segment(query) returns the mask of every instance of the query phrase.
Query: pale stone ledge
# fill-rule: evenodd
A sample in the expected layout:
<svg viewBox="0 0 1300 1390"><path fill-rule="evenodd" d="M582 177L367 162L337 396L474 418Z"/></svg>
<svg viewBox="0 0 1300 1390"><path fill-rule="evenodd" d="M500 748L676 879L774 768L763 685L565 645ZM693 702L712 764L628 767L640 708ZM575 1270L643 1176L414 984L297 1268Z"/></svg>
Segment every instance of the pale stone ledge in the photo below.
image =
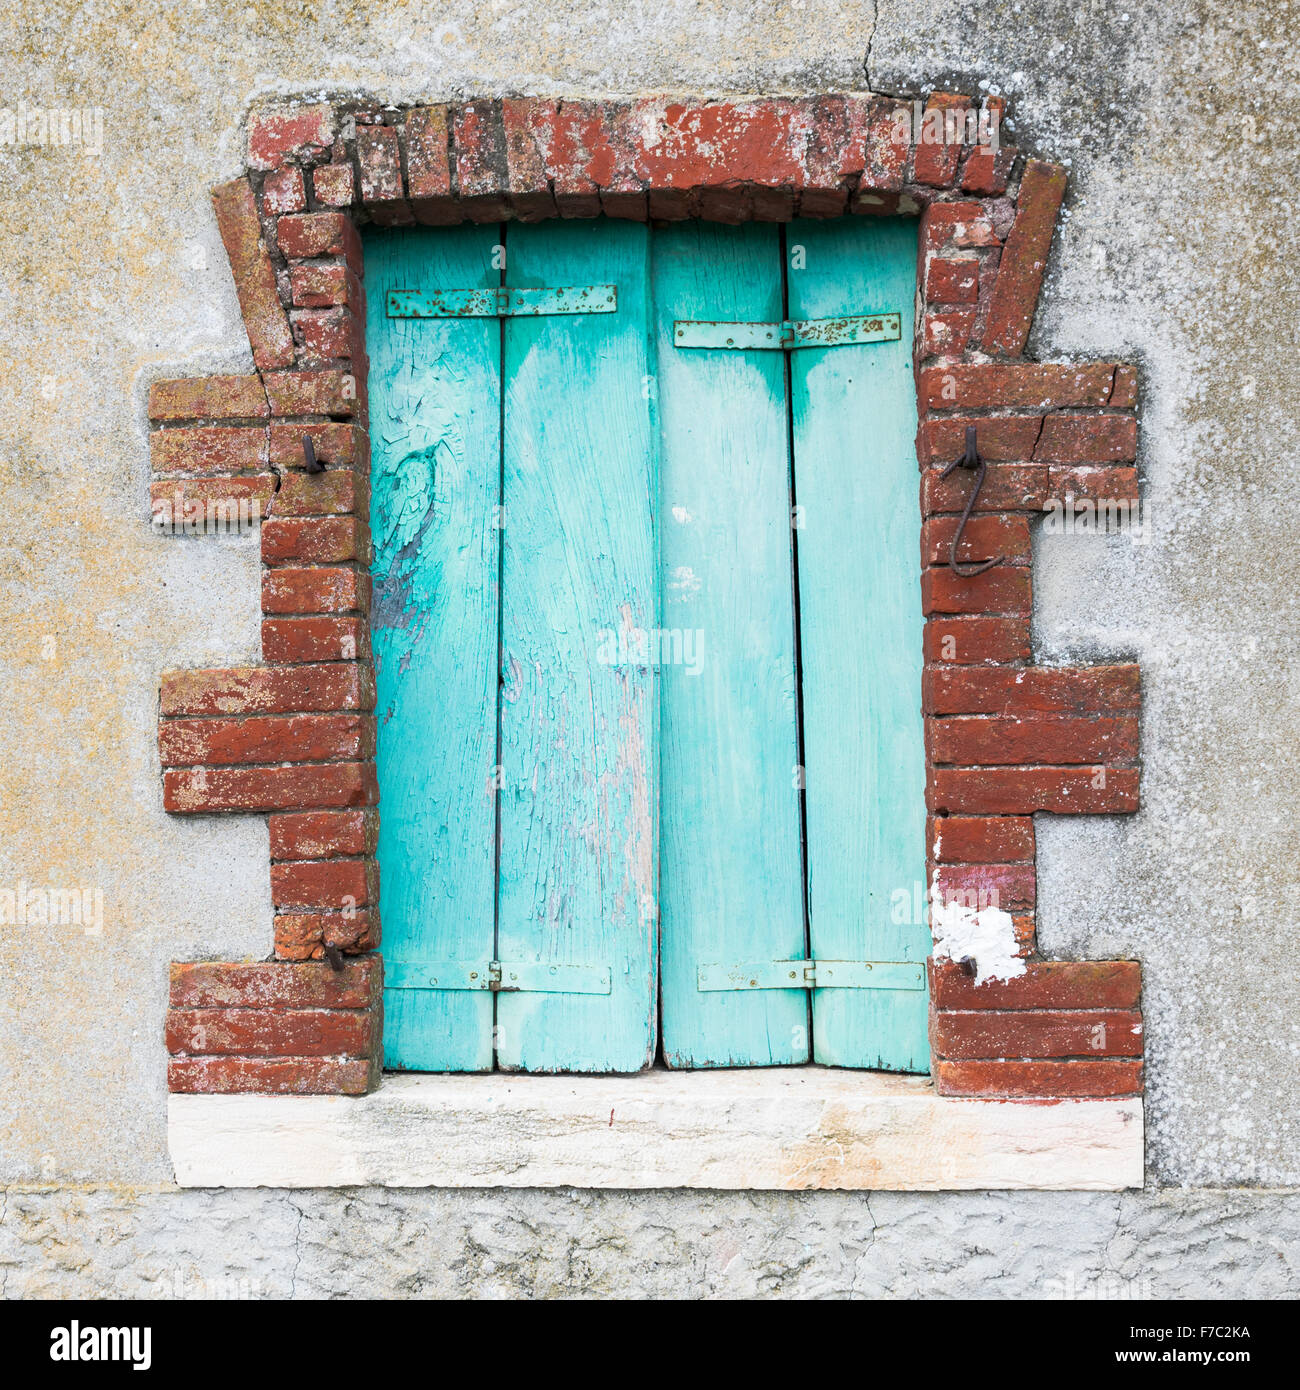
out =
<svg viewBox="0 0 1300 1390"><path fill-rule="evenodd" d="M509 1187L938 1190L1001 1188L1110 1190L1143 1185L1143 1119L1140 1099L1023 1103L939 1098L927 1078L810 1068L694 1072L653 1071L630 1077L405 1075L387 1077L378 1092L362 1098L174 1095L169 1098L169 1148L182 1187Z"/></svg>

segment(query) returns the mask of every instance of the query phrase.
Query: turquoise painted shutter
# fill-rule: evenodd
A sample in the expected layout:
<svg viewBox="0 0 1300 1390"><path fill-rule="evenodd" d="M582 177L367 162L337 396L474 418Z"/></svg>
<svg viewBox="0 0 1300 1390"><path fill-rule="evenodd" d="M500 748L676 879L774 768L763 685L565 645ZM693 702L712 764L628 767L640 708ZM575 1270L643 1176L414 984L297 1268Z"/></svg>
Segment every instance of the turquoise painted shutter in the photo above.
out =
<svg viewBox="0 0 1300 1390"><path fill-rule="evenodd" d="M786 234L789 248L803 247L802 268L788 271L790 317L798 319L887 310L902 314L899 342L800 350L790 353L795 489L804 524L798 533L810 945L813 959L924 962L931 946L928 928L911 907L924 891L925 771L920 703L923 627L920 592L918 479L914 443L917 425L911 358L917 224L898 218L793 223ZM923 990L831 989L813 991L814 1058L826 1064L906 1071L928 1071L927 998Z"/></svg>

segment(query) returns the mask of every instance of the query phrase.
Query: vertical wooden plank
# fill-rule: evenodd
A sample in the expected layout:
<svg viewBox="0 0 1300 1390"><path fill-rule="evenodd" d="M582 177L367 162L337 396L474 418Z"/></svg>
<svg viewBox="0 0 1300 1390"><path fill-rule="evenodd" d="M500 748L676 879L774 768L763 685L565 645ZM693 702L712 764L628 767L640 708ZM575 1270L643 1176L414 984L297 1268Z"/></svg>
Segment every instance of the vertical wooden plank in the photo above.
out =
<svg viewBox="0 0 1300 1390"><path fill-rule="evenodd" d="M498 1001L498 1062L505 1069L634 1072L651 1062L655 1044L657 875L655 678L635 639L658 626L654 518L657 496L656 442L649 389L648 231L633 223L551 222L509 230L507 282L512 286L616 284L618 312L507 319L505 332L504 543L502 582L502 754L498 958L611 968L611 994L503 993Z"/></svg>
<svg viewBox="0 0 1300 1390"><path fill-rule="evenodd" d="M382 230L366 236L367 310L372 431L373 631L378 691L378 773L381 790L380 862L385 956L390 960L489 961L493 948L495 791L498 613L500 342L496 319L390 320L384 314L388 290L493 286L500 280L491 255L500 232L493 225L432 231ZM390 1069L446 1071L491 1069L493 997L485 993L401 989L385 991L385 1058Z"/></svg>
<svg viewBox="0 0 1300 1390"><path fill-rule="evenodd" d="M777 352L679 349L673 345L673 319L774 321L783 317L779 235L774 225L689 222L656 231L653 257L661 436L661 546L663 647L682 658L661 669L661 953L664 1056L670 1066L691 1067L796 1063L809 1058L808 999L804 990L699 991L698 966L802 958L805 944L797 771L798 751L785 363Z"/></svg>
<svg viewBox="0 0 1300 1390"><path fill-rule="evenodd" d="M805 524L798 537L810 936L815 959L924 961L930 942L927 926L910 906L924 895L924 764L920 693L922 658L915 398L910 359L915 282L916 224L890 218L793 223L788 230L790 318L817 318L876 310L900 312L903 331L899 343L797 350L791 356L795 486ZM817 1062L905 1071L929 1070L925 991L826 990L813 994L814 1058Z"/></svg>

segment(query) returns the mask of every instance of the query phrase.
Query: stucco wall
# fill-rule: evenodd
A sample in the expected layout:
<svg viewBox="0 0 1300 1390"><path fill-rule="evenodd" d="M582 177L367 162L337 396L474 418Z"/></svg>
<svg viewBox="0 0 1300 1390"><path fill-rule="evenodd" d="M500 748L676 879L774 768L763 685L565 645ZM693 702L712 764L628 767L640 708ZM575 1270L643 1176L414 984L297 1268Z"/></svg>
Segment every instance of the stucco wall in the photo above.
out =
<svg viewBox="0 0 1300 1390"><path fill-rule="evenodd" d="M872 3L509 3L254 5L108 4L89 15L4 4L5 105L102 107L103 152L0 145L0 284L5 295L0 434L5 520L0 696L0 882L103 890L103 935L31 925L0 929L0 1180L21 1184L166 1184L161 1022L168 960L265 954L271 917L262 821L169 818L162 812L155 742L157 674L163 667L257 660L257 559L253 541L166 540L148 532L144 398L152 378L248 368L250 357L206 190L237 171L247 103L266 94L365 93L392 100L511 93L766 92L992 86L1009 96L1020 147L1071 163L1072 181L1033 340L1037 354L1136 357L1144 366L1143 475L1154 538L1042 537L1036 551L1036 641L1046 657L1136 656L1145 674L1143 809L1135 819L1040 823L1040 939L1049 953L1139 957L1145 962L1151 1182L1227 1186L1300 1184L1299 1023L1294 1008L1298 781L1293 709L1298 619L1291 580L1300 381L1293 364L1300 245L1291 200L1300 22L1291 7L1248 3ZM1133 1223L1202 1259L1196 1278L1227 1280L1212 1214L1235 1202L1296 1257L1291 1197L970 1198L584 1197L539 1193L514 1195L499 1219L472 1193L349 1200L341 1242L378 1248L361 1211L389 1212L411 1261L382 1264L395 1290L418 1287L416 1252L459 1271L449 1287L510 1288L528 1225L555 1246L533 1287L559 1289L566 1249L598 1286L728 1287L726 1241L709 1223L738 1228L736 1291L849 1289L882 1210L903 1234L985 1222L989 1255L961 1268L1005 1275L1019 1240L1105 1254ZM164 1232L194 1220L180 1240L236 1249L277 1210L277 1249L327 1217L329 1202L123 1191L10 1195L8 1220L55 1243L24 1247L17 1264L59 1288L126 1288L130 1281L90 1231ZM943 1241L918 1235L896 1266L900 1289L925 1287L954 1261ZM319 1250L309 1287L326 1290L342 1276ZM593 1254L575 1233L590 1210L606 1235ZM691 1231L722 1253L683 1257ZM86 1204L98 1215L82 1228L68 1215Z"/></svg>

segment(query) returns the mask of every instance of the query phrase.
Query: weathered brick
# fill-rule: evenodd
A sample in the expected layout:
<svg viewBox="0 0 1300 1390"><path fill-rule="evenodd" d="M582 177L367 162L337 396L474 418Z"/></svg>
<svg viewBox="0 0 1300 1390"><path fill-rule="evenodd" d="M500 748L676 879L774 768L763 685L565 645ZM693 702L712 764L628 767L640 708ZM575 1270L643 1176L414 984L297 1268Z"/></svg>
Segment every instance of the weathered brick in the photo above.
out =
<svg viewBox="0 0 1300 1390"><path fill-rule="evenodd" d="M316 422L311 424L293 423L273 423L269 429L269 461L277 469L290 470L306 468L302 441L304 434L310 434L316 459L322 464L348 466L355 464L366 467L369 461L367 434L363 429L351 422ZM315 474L318 480L323 475Z"/></svg>
<svg viewBox="0 0 1300 1390"><path fill-rule="evenodd" d="M274 918L274 949L278 959L304 961L324 959L326 946L336 947L344 953L355 954L377 949L381 939L379 918L373 909L357 911L330 913L281 913Z"/></svg>
<svg viewBox="0 0 1300 1390"><path fill-rule="evenodd" d="M932 773L930 790L931 810L953 813L988 814L1028 814L1036 811L1058 814L1118 814L1138 810L1139 776L1137 769L1098 767L1045 767L939 768Z"/></svg>
<svg viewBox="0 0 1300 1390"><path fill-rule="evenodd" d="M938 863L967 863L984 864L1033 861L1035 853L1035 834L1033 819L1027 816L949 816L928 818L927 841L931 857Z"/></svg>
<svg viewBox="0 0 1300 1390"><path fill-rule="evenodd" d="M963 191L983 196L998 196L1005 192L1019 151L1013 146L1001 145L995 150L986 145L980 145L971 150L962 173L961 186Z"/></svg>
<svg viewBox="0 0 1300 1390"><path fill-rule="evenodd" d="M274 963L177 962L170 966L170 1004L173 1009L241 1007L252 1008L307 1008L352 1009L365 1008L379 1000L382 989L382 964L377 957L347 963L341 972L325 966L296 967Z"/></svg>
<svg viewBox="0 0 1300 1390"><path fill-rule="evenodd" d="M457 108L452 119L456 185L461 211L473 222L497 222L507 217L511 207L507 194L509 185L504 129L499 104L488 101L476 101Z"/></svg>
<svg viewBox="0 0 1300 1390"><path fill-rule="evenodd" d="M408 112L405 128L408 186L411 210L417 221L425 225L449 225L464 221L464 214L453 199L449 147L449 129L446 109L442 107L422 107Z"/></svg>
<svg viewBox="0 0 1300 1390"><path fill-rule="evenodd" d="M1143 1050L1141 1015L1133 1011L1104 1010L1062 1011L942 1011L935 1014L930 1036L935 1055L952 1060L1018 1058L1112 1057L1141 1057Z"/></svg>
<svg viewBox="0 0 1300 1390"><path fill-rule="evenodd" d="M1122 1060L999 1061L939 1061L935 1068L936 1087L941 1095L1002 1097L1010 1099L1040 1097L1111 1097L1140 1094L1142 1087L1142 1063Z"/></svg>
<svg viewBox="0 0 1300 1390"><path fill-rule="evenodd" d="M377 844L378 816L374 810L343 810L277 814L269 817L270 851L272 860L300 860L372 854Z"/></svg>
<svg viewBox="0 0 1300 1390"><path fill-rule="evenodd" d="M916 183L942 188L951 187L956 181L959 160L967 134L966 114L975 110L970 96L935 91L928 99L913 157L913 178Z"/></svg>
<svg viewBox="0 0 1300 1390"><path fill-rule="evenodd" d="M1072 498L1079 501L1119 501L1134 503L1140 499L1137 468L1115 465L1087 465L1073 466L1052 464L1048 471L1048 498L1057 501L1065 501Z"/></svg>
<svg viewBox="0 0 1300 1390"><path fill-rule="evenodd" d="M374 860L355 859L320 859L297 862L279 862L271 866L272 898L278 909L299 908L349 910L367 905L378 898L377 869Z"/></svg>
<svg viewBox="0 0 1300 1390"><path fill-rule="evenodd" d="M166 1020L166 1046L172 1055L229 1055L273 1057L368 1057L374 1048L378 1010L216 1008L169 1010Z"/></svg>
<svg viewBox="0 0 1300 1390"><path fill-rule="evenodd" d="M1111 393L1117 368L1110 363L1040 364L983 363L925 367L919 374L918 397L922 410L981 409L997 407L1044 409L1059 407L1105 405Z"/></svg>
<svg viewBox="0 0 1300 1390"><path fill-rule="evenodd" d="M752 182L772 187L800 187L805 176L802 151L807 120L804 104L790 100L689 102L647 97L635 104L642 131L654 130L654 138L643 138L640 151L647 185L658 190L724 189Z"/></svg>
<svg viewBox="0 0 1300 1390"><path fill-rule="evenodd" d="M976 312L974 308L966 310L926 311L923 318L922 335L922 355L956 355L965 351L975 324Z"/></svg>
<svg viewBox="0 0 1300 1390"><path fill-rule="evenodd" d="M977 446L980 456L989 462L1008 461L1029 461L1035 459L1035 449L1044 422L1039 416L1007 416L1003 417L933 417L921 421L918 439L918 453L922 463L949 462L963 454L965 447L965 430L968 425L975 425Z"/></svg>
<svg viewBox="0 0 1300 1390"><path fill-rule="evenodd" d="M897 192L903 188L911 149L911 128L910 113L906 104L883 98L873 99L866 121L864 164L858 192L859 198L868 193Z"/></svg>
<svg viewBox="0 0 1300 1390"><path fill-rule="evenodd" d="M935 714L972 713L1012 713L1111 714L1121 711L1136 711L1140 706L1140 673L1137 664L1087 667L1037 667L1005 668L968 666L928 668L922 677L925 711Z"/></svg>
<svg viewBox="0 0 1300 1390"><path fill-rule="evenodd" d="M312 173L313 190L316 201L321 207L329 209L349 208L355 201L355 177L352 163L332 163L315 168Z"/></svg>
<svg viewBox="0 0 1300 1390"><path fill-rule="evenodd" d="M253 472L264 473L268 466L268 430L264 427L232 427L210 426L193 428L177 427L152 431L150 435L151 466L155 474L226 475Z"/></svg>
<svg viewBox="0 0 1300 1390"><path fill-rule="evenodd" d="M931 960L929 968L932 1001L937 1008L1014 1010L1027 1009L1136 1009L1141 991L1141 965L1135 961L1028 962L1025 974L1005 981L991 980L979 986L956 963Z"/></svg>
<svg viewBox="0 0 1300 1390"><path fill-rule="evenodd" d="M1036 892L1036 873L1033 864L945 864L934 866L931 883L935 898L944 902L957 902L976 907L993 906L1008 912L1031 912L1035 906Z"/></svg>
<svg viewBox="0 0 1300 1390"><path fill-rule="evenodd" d="M264 418L270 413L266 395L260 376L222 375L154 382L149 391L149 418L154 421L190 421L208 419L249 419Z"/></svg>
<svg viewBox="0 0 1300 1390"><path fill-rule="evenodd" d="M1022 352L1032 322L1066 181L1064 168L1032 159L1025 168L1017 201L1016 220L1008 236L1002 254L997 281L982 335L984 351L1015 355Z"/></svg>
<svg viewBox="0 0 1300 1390"><path fill-rule="evenodd" d="M375 698L372 673L366 667L351 663L273 668L263 666L222 669L165 671L161 683L161 712L163 716L350 711L372 711Z"/></svg>
<svg viewBox="0 0 1300 1390"><path fill-rule="evenodd" d="M970 577L962 577L946 566L929 567L922 572L922 608L925 615L963 613L1029 615L1032 605L1031 567L1002 564Z"/></svg>
<svg viewBox="0 0 1300 1390"><path fill-rule="evenodd" d="M359 413L357 377L353 373L336 370L268 372L263 379L272 414L276 416L323 415L349 417Z"/></svg>
<svg viewBox="0 0 1300 1390"><path fill-rule="evenodd" d="M315 565L330 564L352 561L367 562L369 539L366 525L356 517L290 518L272 518L263 525L261 533L263 563L270 565L295 564Z"/></svg>
<svg viewBox="0 0 1300 1390"><path fill-rule="evenodd" d="M164 809L179 813L253 812L339 807L377 804L378 794L373 764L335 763L315 765L292 765L283 767L167 769L163 774Z"/></svg>
<svg viewBox="0 0 1300 1390"><path fill-rule="evenodd" d="M365 515L369 504L369 475L342 468L332 468L315 474L297 471L284 474L271 504L271 513L275 518L325 516L350 514Z"/></svg>
<svg viewBox="0 0 1300 1390"><path fill-rule="evenodd" d="M361 201L377 225L384 226L409 225L414 222L414 216L404 194L398 132L394 127L383 125L358 125L356 129L356 148L360 173Z"/></svg>
<svg viewBox="0 0 1300 1390"><path fill-rule="evenodd" d="M317 309L295 308L290 315L294 338L299 345L299 360L305 365L322 366L333 361L359 359L363 351L363 332L359 321L347 308L337 306Z"/></svg>
<svg viewBox="0 0 1300 1390"><path fill-rule="evenodd" d="M306 194L302 172L297 166L289 165L267 174L262 187L262 206L265 213L274 216L304 211L306 207Z"/></svg>
<svg viewBox="0 0 1300 1390"><path fill-rule="evenodd" d="M1136 367L1128 364L1117 364L1114 385L1108 404L1116 408L1132 408L1137 404L1138 376Z"/></svg>
<svg viewBox="0 0 1300 1390"><path fill-rule="evenodd" d="M993 464L988 467L985 481L976 503L976 513L1017 509L1041 511L1046 502L1048 493L1048 466L1043 464ZM972 470L956 469L945 479L941 478L942 467L926 469L922 482L922 508L925 515L963 511L974 485L975 475Z"/></svg>
<svg viewBox="0 0 1300 1390"><path fill-rule="evenodd" d="M369 622L361 615L267 618L262 623L261 636L264 659L271 663L312 663L369 659L371 652Z"/></svg>
<svg viewBox="0 0 1300 1390"><path fill-rule="evenodd" d="M952 248L1000 246L1001 242L982 204L970 200L947 203L932 202L922 212L919 229L921 254L926 257Z"/></svg>
<svg viewBox="0 0 1300 1390"><path fill-rule="evenodd" d="M269 474L223 477L179 477L152 482L150 486L151 513L155 529L163 533L216 534L234 533L251 528L267 513L275 493L276 478Z"/></svg>
<svg viewBox="0 0 1300 1390"><path fill-rule="evenodd" d="M291 298L294 305L303 308L323 308L333 306L346 306L359 315L364 314L364 298L360 281L344 262L299 262L290 267Z"/></svg>
<svg viewBox="0 0 1300 1390"><path fill-rule="evenodd" d="M164 766L229 765L362 759L373 756L375 736L373 717L354 713L232 718L217 717L163 720L159 733L160 759Z"/></svg>
<svg viewBox="0 0 1300 1390"><path fill-rule="evenodd" d="M1006 563L1029 564L1032 549L1029 517L1023 514L991 514L972 515L965 525L957 552L958 562L965 564L1000 558ZM926 519L922 526L922 563L926 565L947 564L960 521L958 516L937 516Z"/></svg>
<svg viewBox="0 0 1300 1390"><path fill-rule="evenodd" d="M289 258L299 259L330 256L345 258L351 269L360 276L362 272L363 262L360 240L351 219L342 212L322 211L281 217L277 226L277 242L282 253Z"/></svg>
<svg viewBox="0 0 1300 1390"><path fill-rule="evenodd" d="M960 616L933 618L925 624L924 651L926 662L947 662L957 664L993 664L1029 661L1032 649L1028 616L1004 617Z"/></svg>
<svg viewBox="0 0 1300 1390"><path fill-rule="evenodd" d="M255 112L248 122L248 164L252 169L274 169L288 159L309 156L329 147L334 138L333 111L327 106L281 107Z"/></svg>
<svg viewBox="0 0 1300 1390"><path fill-rule="evenodd" d="M168 1088L173 1093L232 1094L241 1093L272 1094L332 1094L361 1095L378 1085L381 1073L377 1052L370 1059L342 1060L336 1058L264 1059L231 1056L170 1058L168 1065Z"/></svg>
<svg viewBox="0 0 1300 1390"><path fill-rule="evenodd" d="M965 765L1115 763L1134 760L1138 750L1138 718L1082 717L1052 715L1018 716L952 716L931 721L929 749L933 762Z"/></svg>
<svg viewBox="0 0 1300 1390"><path fill-rule="evenodd" d="M1131 415L1102 415L1096 416L1048 415L1043 423L1043 428L1034 455L1035 460L1060 464L1124 463L1135 459L1137 450L1137 421Z"/></svg>
<svg viewBox="0 0 1300 1390"><path fill-rule="evenodd" d="M973 303L978 297L980 261L974 257L949 257L933 256L927 262L925 293L927 301L947 304L960 303Z"/></svg>
<svg viewBox="0 0 1300 1390"><path fill-rule="evenodd" d="M314 614L368 612L370 593L369 576L354 568L338 566L304 568L283 568L264 571L262 577L262 610L268 614Z"/></svg>
<svg viewBox="0 0 1300 1390"><path fill-rule="evenodd" d="M261 227L253 191L246 177L217 186L211 194L220 234L227 253L246 331L257 367L262 370L286 366L294 361L293 342L285 312L279 300L273 267L261 234Z"/></svg>

